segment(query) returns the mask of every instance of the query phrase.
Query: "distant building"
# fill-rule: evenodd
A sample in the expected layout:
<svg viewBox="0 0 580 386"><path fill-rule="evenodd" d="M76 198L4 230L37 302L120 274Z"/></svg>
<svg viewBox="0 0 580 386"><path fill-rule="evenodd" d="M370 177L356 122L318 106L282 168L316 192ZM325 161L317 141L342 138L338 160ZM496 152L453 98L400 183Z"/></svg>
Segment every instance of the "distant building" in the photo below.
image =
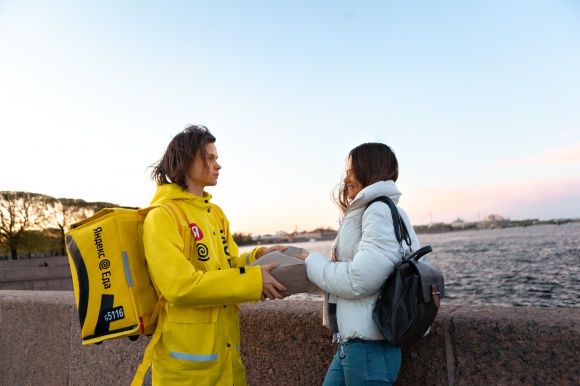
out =
<svg viewBox="0 0 580 386"><path fill-rule="evenodd" d="M458 219L451 223L451 227L454 229L465 229L466 227L466 222L459 218L456 218Z"/></svg>
<svg viewBox="0 0 580 386"><path fill-rule="evenodd" d="M318 229L313 231L308 231L289 233L282 231L276 232L276 235L266 235L252 236L252 240L258 244L287 243L298 242L313 241L332 240L336 238L337 232L331 229Z"/></svg>
<svg viewBox="0 0 580 386"><path fill-rule="evenodd" d="M486 229L501 228L505 227L505 226L509 225L510 221L499 215L495 214L491 214L491 215L486 216L484 220L480 222L480 228Z"/></svg>
<svg viewBox="0 0 580 386"><path fill-rule="evenodd" d="M258 244L273 244L278 243L287 242L287 238L277 234L275 235L266 235L252 236L252 240Z"/></svg>

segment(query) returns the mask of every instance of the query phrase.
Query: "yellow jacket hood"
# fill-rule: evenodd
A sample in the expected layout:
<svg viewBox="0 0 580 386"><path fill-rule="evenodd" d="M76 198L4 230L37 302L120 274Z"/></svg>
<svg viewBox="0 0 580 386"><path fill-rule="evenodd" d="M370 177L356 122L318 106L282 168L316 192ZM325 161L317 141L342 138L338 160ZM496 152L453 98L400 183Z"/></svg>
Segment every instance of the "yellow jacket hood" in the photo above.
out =
<svg viewBox="0 0 580 386"><path fill-rule="evenodd" d="M190 200L197 204L198 200L200 204L205 203L207 204L212 197L210 193L204 192L202 197L197 196L186 190L184 190L176 184L158 184L156 192L151 202L151 205L156 205L164 201L171 200Z"/></svg>

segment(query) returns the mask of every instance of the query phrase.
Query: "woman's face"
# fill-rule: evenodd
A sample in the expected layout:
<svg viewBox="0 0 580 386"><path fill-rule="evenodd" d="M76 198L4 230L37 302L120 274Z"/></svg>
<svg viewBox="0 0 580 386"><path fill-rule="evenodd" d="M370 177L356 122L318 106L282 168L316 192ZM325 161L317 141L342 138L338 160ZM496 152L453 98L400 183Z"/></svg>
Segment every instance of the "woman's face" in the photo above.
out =
<svg viewBox="0 0 580 386"><path fill-rule="evenodd" d="M349 200L353 200L356 196L363 188L362 184L358 181L354 173L352 166L352 157L349 156L347 163L346 172L346 176L343 181L347 189L347 196Z"/></svg>

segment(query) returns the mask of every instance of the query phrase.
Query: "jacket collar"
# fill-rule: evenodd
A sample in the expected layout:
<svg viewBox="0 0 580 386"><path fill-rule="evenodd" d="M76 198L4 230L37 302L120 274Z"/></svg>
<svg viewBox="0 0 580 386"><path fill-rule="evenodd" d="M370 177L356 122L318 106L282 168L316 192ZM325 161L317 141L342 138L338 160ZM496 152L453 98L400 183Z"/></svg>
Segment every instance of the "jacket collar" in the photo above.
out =
<svg viewBox="0 0 580 386"><path fill-rule="evenodd" d="M381 196L388 196L397 205L402 194L398 189L394 181L390 180L387 181L380 181L370 185L361 190L345 210L345 215L352 211L365 206L374 199Z"/></svg>
<svg viewBox="0 0 580 386"><path fill-rule="evenodd" d="M172 184L160 184L157 186L157 190L151 202L151 205L155 205L168 200L186 200L191 203L204 207L208 205L212 197L211 194L204 191L203 197L200 197L193 194L186 190L184 190L176 184L170 183Z"/></svg>

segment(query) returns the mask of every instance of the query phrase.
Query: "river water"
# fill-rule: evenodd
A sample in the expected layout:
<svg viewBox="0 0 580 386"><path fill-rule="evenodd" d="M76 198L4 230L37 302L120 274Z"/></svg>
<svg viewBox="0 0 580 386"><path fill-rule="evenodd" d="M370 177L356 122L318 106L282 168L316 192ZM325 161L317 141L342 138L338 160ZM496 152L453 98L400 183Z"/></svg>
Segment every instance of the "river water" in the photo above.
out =
<svg viewBox="0 0 580 386"><path fill-rule="evenodd" d="M442 300L443 304L480 306L487 305L510 306L551 307L580 307L580 222L560 225L543 225L498 229L458 231L446 233L418 235L422 246L430 245L434 249L429 255L429 262L437 267L444 273L446 297ZM332 241L320 241L290 244L329 256ZM322 300L320 296L298 294L287 298L292 299ZM249 246L239 247L242 252L253 248Z"/></svg>

